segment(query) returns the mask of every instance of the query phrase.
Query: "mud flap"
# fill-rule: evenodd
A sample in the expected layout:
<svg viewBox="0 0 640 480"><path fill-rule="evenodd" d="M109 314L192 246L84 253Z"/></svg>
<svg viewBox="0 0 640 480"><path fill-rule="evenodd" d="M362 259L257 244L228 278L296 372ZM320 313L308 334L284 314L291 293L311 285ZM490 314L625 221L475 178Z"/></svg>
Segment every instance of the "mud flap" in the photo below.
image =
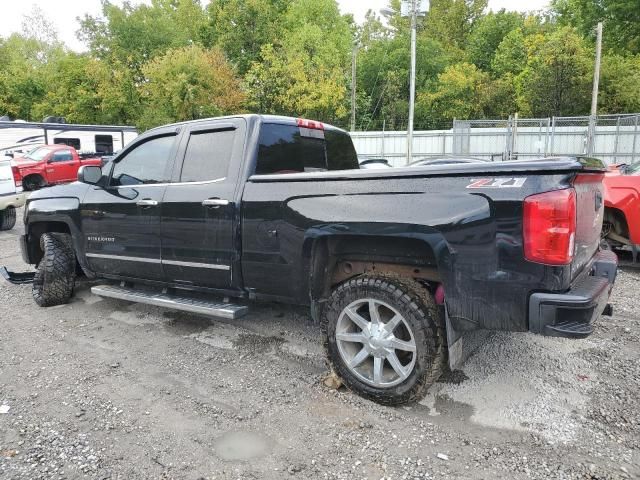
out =
<svg viewBox="0 0 640 480"><path fill-rule="evenodd" d="M452 371L460 368L464 362L465 359L463 351L463 333L455 329L449 317L447 309L445 304L445 316L447 337L449 366Z"/></svg>
<svg viewBox="0 0 640 480"><path fill-rule="evenodd" d="M27 284L32 283L36 272L22 272L18 273L9 271L5 266L0 267L0 275L6 280L11 283L18 285L23 284Z"/></svg>

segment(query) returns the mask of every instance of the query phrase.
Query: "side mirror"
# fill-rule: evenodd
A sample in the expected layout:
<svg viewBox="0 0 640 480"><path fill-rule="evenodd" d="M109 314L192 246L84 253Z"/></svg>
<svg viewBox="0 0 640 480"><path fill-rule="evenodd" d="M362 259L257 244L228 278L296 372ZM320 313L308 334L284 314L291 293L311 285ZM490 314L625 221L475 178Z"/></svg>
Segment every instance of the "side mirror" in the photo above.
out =
<svg viewBox="0 0 640 480"><path fill-rule="evenodd" d="M95 185L99 183L102 178L102 170L99 166L86 165L80 167L78 171L78 181L84 183Z"/></svg>

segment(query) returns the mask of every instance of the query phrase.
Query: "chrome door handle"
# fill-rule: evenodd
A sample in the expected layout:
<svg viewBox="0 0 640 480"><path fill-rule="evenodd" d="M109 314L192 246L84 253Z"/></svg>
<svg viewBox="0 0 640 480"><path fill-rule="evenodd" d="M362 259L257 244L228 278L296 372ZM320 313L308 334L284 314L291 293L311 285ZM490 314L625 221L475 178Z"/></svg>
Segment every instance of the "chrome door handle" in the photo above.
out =
<svg viewBox="0 0 640 480"><path fill-rule="evenodd" d="M156 206L158 205L158 201L157 201L150 199L142 199L137 202L137 205L143 207Z"/></svg>
<svg viewBox="0 0 640 480"><path fill-rule="evenodd" d="M216 208L221 206L225 206L229 205L230 202L228 200L215 198L211 198L209 199L205 199L202 203L202 205L207 207Z"/></svg>

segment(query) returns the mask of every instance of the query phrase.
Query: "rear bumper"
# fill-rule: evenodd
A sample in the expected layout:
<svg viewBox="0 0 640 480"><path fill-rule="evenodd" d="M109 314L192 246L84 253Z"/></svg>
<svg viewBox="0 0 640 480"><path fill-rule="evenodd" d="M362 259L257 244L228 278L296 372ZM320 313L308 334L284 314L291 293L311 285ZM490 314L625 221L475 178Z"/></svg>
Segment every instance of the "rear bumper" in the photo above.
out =
<svg viewBox="0 0 640 480"><path fill-rule="evenodd" d="M589 275L585 276L573 285L569 291L562 293L535 293L530 296L529 303L529 328L531 332L545 335L576 338L583 338L593 333L595 321L604 313L609 315L612 308L607 308L610 295L615 281L617 270L617 257L612 251L601 251L595 257Z"/></svg>

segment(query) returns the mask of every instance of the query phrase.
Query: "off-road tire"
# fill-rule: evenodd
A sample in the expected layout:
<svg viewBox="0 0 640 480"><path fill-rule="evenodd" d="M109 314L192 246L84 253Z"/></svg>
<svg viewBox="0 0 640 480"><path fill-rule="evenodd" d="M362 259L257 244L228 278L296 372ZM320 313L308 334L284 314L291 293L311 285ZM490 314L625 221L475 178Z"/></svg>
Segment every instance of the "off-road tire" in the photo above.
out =
<svg viewBox="0 0 640 480"><path fill-rule="evenodd" d="M11 230L15 226L16 220L16 210L13 206L9 206L4 210L0 212L0 231L4 231Z"/></svg>
<svg viewBox="0 0 640 480"><path fill-rule="evenodd" d="M72 296L76 277L76 260L70 235L59 233L46 233L41 236L40 244L43 252L43 256L37 268L33 283L32 292L34 300L39 306L44 307L66 304Z"/></svg>
<svg viewBox="0 0 640 480"><path fill-rule="evenodd" d="M322 313L321 322L325 351L331 368L342 380L345 386L364 397L381 404L393 406L417 401L424 397L428 389L443 373L446 363L446 337L442 315L428 290L416 281L402 277L379 275L363 275L349 280L335 288L330 296ZM339 352L335 336L335 330L340 314L346 306L361 298L372 298L390 304L401 313L410 325L416 342L416 360L414 369L405 381L389 388L374 387L363 382L354 375L344 363Z"/></svg>

